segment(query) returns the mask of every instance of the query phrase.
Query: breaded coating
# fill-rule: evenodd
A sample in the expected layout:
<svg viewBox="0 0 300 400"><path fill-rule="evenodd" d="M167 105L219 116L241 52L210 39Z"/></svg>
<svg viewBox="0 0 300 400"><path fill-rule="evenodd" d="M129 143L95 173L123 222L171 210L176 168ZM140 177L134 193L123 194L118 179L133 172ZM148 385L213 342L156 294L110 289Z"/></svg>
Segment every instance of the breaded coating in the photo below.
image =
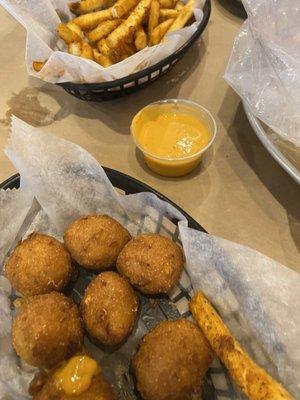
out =
<svg viewBox="0 0 300 400"><path fill-rule="evenodd" d="M139 349L133 360L133 365L137 381L137 387L144 400L189 400L194 398L201 393L201 388L204 376L213 358L210 346L201 332L194 324L184 319L180 319L176 321L165 321L160 323L149 333L142 340Z"/></svg>
<svg viewBox="0 0 300 400"><path fill-rule="evenodd" d="M64 242L72 257L77 263L86 268L96 270L105 270L115 263L120 252L131 237L128 231L118 222L112 218L106 215L95 215L97 214L83 217L73 222L66 230L64 236Z"/></svg>
<svg viewBox="0 0 300 400"><path fill-rule="evenodd" d="M103 344L109 346L115 346L123 342L133 329L137 314L138 308L138 300L130 284L122 277L118 273L106 271L100 274L87 286L80 308L85 327L91 336Z"/></svg>
<svg viewBox="0 0 300 400"><path fill-rule="evenodd" d="M120 254L117 261L117 270L130 281L130 283L142 292L148 294L161 294L166 293L176 284L180 277L183 268L184 260L181 248L169 238L156 234L143 234L128 243L124 248Z"/></svg>
<svg viewBox="0 0 300 400"><path fill-rule="evenodd" d="M12 343L18 355L29 364L38 367L51 368L74 354L81 349L83 341L83 324L77 307L73 301L60 293L52 292L52 293L30 297L25 299L19 307L17 316L13 319L12 328Z"/></svg>
<svg viewBox="0 0 300 400"><path fill-rule="evenodd" d="M7 262L5 268L6 275L14 289L18 291L24 296L29 296L48 293L55 291L62 291L68 283L74 273L74 268L72 267L70 255L63 245L59 241L52 237L47 235L37 233L33 233L16 247Z"/></svg>

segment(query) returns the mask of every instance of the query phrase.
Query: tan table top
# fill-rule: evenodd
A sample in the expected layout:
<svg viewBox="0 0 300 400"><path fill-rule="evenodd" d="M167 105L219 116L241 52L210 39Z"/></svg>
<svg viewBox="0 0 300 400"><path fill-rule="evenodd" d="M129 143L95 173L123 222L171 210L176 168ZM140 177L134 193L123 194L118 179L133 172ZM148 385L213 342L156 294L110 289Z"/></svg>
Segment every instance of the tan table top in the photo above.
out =
<svg viewBox="0 0 300 400"><path fill-rule="evenodd" d="M248 122L239 98L222 78L234 38L243 21L225 10L217 0L213 0L212 16L203 38L170 73L144 90L125 98L111 102L99 104L83 102L74 98L55 85L45 84L28 77L24 61L25 31L17 22L0 8L0 85L1 89L0 108L0 182L16 172L3 151L9 132L8 120L11 113L34 125L41 126L46 131L74 142L88 150L100 163L128 174L148 184L171 199L198 220L208 232L256 249L293 269L300 271L300 210L299 206L300 188L275 162L257 139ZM189 176L178 179L162 178L151 173L137 154L129 134L129 128L132 117L143 106L158 99L179 97L194 100L208 108L217 118L218 134L213 150L203 162L202 166Z"/></svg>

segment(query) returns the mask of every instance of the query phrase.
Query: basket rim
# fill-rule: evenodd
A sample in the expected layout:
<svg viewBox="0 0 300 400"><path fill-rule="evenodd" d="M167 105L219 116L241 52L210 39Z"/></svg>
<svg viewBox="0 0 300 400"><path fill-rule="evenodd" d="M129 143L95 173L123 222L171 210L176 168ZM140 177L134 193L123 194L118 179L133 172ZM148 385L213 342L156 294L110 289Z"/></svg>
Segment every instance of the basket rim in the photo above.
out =
<svg viewBox="0 0 300 400"><path fill-rule="evenodd" d="M210 17L211 11L211 0L206 0L203 9L203 18L193 35L176 51L155 64L142 70L124 77L114 80L105 82L93 83L80 83L68 82L56 83L65 89L88 90L96 90L112 88L126 85L126 84L144 77L156 71L162 69L166 65L171 64L173 60L180 57L200 36L203 32L207 25Z"/></svg>

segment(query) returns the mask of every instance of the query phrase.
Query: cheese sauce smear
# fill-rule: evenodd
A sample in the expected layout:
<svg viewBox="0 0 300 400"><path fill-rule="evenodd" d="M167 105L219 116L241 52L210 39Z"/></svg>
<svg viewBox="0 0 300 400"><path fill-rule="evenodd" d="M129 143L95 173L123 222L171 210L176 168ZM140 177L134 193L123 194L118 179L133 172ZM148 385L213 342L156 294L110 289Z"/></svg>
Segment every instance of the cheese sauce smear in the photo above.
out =
<svg viewBox="0 0 300 400"><path fill-rule="evenodd" d="M66 395L78 395L84 392L88 389L91 384L92 378L99 373L100 373L100 369L95 360L94 360L87 356L73 356L67 363L63 365L55 372L53 376L57 386L59 389L63 390Z"/></svg>
<svg viewBox="0 0 300 400"><path fill-rule="evenodd" d="M147 151L152 154L171 159L187 157L198 152L206 146L210 140L211 135L204 123L192 115L178 112L164 110L164 113L156 115L154 119L146 120L141 126L137 136L140 145Z"/></svg>

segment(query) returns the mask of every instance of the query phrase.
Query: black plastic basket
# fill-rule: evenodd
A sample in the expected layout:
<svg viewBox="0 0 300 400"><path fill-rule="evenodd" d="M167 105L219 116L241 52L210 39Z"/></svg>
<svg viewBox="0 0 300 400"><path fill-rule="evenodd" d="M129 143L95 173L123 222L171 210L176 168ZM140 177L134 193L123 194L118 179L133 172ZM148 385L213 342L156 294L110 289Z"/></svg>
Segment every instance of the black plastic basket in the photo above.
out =
<svg viewBox="0 0 300 400"><path fill-rule="evenodd" d="M141 71L130 75L126 77L112 81L100 83L94 83L84 84L68 82L58 84L66 90L70 94L82 100L99 102L112 99L123 96L127 94L132 93L144 87L169 71L183 56L196 40L200 37L208 22L211 10L211 0L206 0L203 10L204 14L203 18L196 31L184 45L175 52L161 61L152 66Z"/></svg>

